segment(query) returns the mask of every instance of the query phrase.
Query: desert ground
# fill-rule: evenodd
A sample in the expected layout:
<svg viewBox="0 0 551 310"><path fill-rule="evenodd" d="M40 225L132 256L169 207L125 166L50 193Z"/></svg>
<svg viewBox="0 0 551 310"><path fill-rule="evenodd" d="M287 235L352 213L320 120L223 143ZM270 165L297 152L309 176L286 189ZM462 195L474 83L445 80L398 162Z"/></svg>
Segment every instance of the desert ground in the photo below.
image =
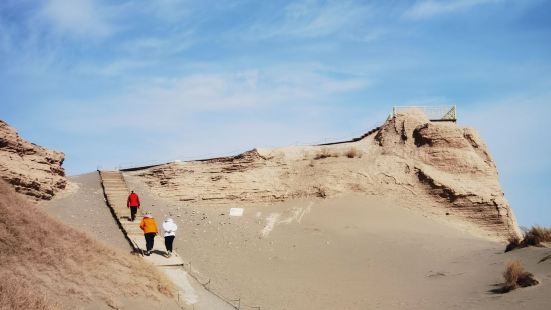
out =
<svg viewBox="0 0 551 310"><path fill-rule="evenodd" d="M152 266L147 264L137 257L129 254L126 250L110 246L91 235L70 227L50 217L24 197L17 194L5 181L0 181L0 259L1 263L0 276L3 280L0 284L0 309L115 309L149 309L153 307L161 307L165 309L180 309L173 296L171 282Z"/></svg>
<svg viewBox="0 0 551 310"><path fill-rule="evenodd" d="M181 291L169 272L164 274L135 254L118 225L105 199L98 171L66 178L62 165L65 154L46 149L24 140L5 122L0 123L0 196L1 273L10 280L0 284L0 303L4 308L133 309L227 309L230 303L241 309L548 309L551 303L551 248L529 246L504 253L508 239L522 237L513 212L499 184L498 171L486 146L474 129L460 128L454 123L431 122L417 110L387 118L386 122L357 139L330 144L252 150L235 156L134 168L123 171L119 191L133 190L141 196L142 211L151 211L159 224L169 215L179 224L174 250L184 259L184 267L193 280L183 283L199 296L184 295L185 305L179 301ZM506 265L518 260L539 281L538 285L501 293ZM231 207L243 209L242 216L230 216ZM202 304L190 302L193 298L207 301ZM163 240L159 234L155 242L162 246Z"/></svg>
<svg viewBox="0 0 551 310"><path fill-rule="evenodd" d="M413 202L404 201L387 195L348 195L330 199L312 198L270 203L244 204L243 217L229 217L229 207L241 207L238 203L230 206L216 205L200 208L184 202L175 202L152 193L139 177L125 173L127 184L140 195L143 208L151 211L160 223L169 214L177 221L179 228L174 248L189 262L201 281L210 283L212 290L229 299L241 299L242 305L259 306L263 309L540 309L548 309L550 303L551 259L540 261L551 254L551 249L531 247L504 253L505 243L482 237L419 212ZM130 250L110 215L101 198L101 189L96 172L69 178L70 188L61 197L43 205L49 213L70 225L78 227L97 238L125 250ZM541 284L503 294L493 293L503 281L502 276L506 262L520 258L526 269L534 274ZM163 242L158 236L155 242Z"/></svg>

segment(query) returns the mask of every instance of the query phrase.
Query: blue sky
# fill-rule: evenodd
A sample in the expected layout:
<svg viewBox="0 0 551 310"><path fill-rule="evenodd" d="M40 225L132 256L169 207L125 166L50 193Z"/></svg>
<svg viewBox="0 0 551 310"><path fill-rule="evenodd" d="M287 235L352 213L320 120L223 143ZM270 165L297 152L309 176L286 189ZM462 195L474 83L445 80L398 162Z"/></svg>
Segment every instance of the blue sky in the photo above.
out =
<svg viewBox="0 0 551 310"><path fill-rule="evenodd" d="M389 1L131 1L51 0L47 1L3 0L0 4L0 117L17 128L23 137L36 143L66 152L65 168L69 174L79 174L99 168L176 159L187 159L230 154L253 148L312 143L354 137L381 123L394 105L435 105L453 103L458 105L460 125L476 127L489 146L498 166L504 190L522 225L540 224L551 226L551 134L547 126L551 109L551 1L537 0Z"/></svg>

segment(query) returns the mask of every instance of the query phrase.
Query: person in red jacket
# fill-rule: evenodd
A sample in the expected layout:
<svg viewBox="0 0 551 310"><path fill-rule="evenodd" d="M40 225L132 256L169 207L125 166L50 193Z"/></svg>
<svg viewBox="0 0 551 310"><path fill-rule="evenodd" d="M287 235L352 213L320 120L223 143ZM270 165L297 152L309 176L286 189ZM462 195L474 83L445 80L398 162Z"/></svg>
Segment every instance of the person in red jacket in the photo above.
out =
<svg viewBox="0 0 551 310"><path fill-rule="evenodd" d="M127 202L127 207L130 208L131 215L131 219L132 223L135 219L135 215L136 217L137 210L140 206L140 201L138 195L132 191L128 197Z"/></svg>

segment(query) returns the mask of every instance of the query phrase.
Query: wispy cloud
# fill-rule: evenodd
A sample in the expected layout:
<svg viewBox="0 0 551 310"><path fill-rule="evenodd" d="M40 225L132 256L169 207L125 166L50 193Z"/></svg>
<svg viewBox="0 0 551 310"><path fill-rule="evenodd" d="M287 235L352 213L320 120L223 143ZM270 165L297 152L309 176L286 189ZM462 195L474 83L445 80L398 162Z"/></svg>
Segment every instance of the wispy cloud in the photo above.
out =
<svg viewBox="0 0 551 310"><path fill-rule="evenodd" d="M190 1L184 0L158 0L154 1L146 1L145 7L152 13L157 16L157 17L166 21L175 21L180 19L186 16L191 13L190 5Z"/></svg>
<svg viewBox="0 0 551 310"><path fill-rule="evenodd" d="M76 73L86 75L90 75L98 77L108 77L121 76L128 75L138 70L147 68L153 66L157 62L144 60L118 59L105 64L97 63L99 62L89 63L85 63L79 64L73 68L73 72Z"/></svg>
<svg viewBox="0 0 551 310"><path fill-rule="evenodd" d="M107 118L103 109L87 110L80 113L72 111L78 117L73 116L69 120L60 122L66 131L82 130L86 131L99 126L106 130L117 128L170 129L178 128L181 119L197 113L210 112L246 111L248 109L266 109L277 106L283 109L287 106L297 106L323 102L332 96L344 93L359 91L369 86L369 80L354 77L342 78L334 78L322 73L314 72L270 70L245 70L240 72L195 74L176 78L154 78L121 90L122 94L94 99L94 104L85 102L64 103L79 111L81 107L98 106L111 107ZM127 111L133 111L132 122L125 121L128 117ZM81 120L78 115L85 116Z"/></svg>
<svg viewBox="0 0 551 310"><path fill-rule="evenodd" d="M331 35L347 30L349 31L353 30L355 25L364 21L370 12L369 7L363 5L345 1L327 2L322 2L311 0L304 0L287 5L280 16L274 20L267 20L260 21L251 27L251 34L256 38L266 38L282 36L307 37L313 38Z"/></svg>
<svg viewBox="0 0 551 310"><path fill-rule="evenodd" d="M162 37L150 36L139 37L125 41L120 44L120 50L131 55L144 55L160 57L161 56L170 56L177 54L190 48L196 43L197 39L195 38L192 30L187 30L185 31L168 34Z"/></svg>
<svg viewBox="0 0 551 310"><path fill-rule="evenodd" d="M109 16L112 12L105 8L99 5L94 0L49 0L44 3L39 15L50 23L56 31L65 34L77 36L92 37L105 37L111 35L116 31L116 27L109 21Z"/></svg>
<svg viewBox="0 0 551 310"><path fill-rule="evenodd" d="M404 13L404 17L411 19L423 19L428 18L439 15L452 13L469 9L473 7L481 5L501 2L503 0L453 0L447 1L427 0L423 0L417 2Z"/></svg>

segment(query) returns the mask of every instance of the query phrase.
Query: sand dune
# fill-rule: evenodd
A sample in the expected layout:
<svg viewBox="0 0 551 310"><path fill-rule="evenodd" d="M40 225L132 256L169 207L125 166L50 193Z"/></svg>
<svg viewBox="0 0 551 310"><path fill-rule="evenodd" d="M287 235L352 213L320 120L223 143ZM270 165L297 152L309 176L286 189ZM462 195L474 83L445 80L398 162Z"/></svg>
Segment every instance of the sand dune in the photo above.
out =
<svg viewBox="0 0 551 310"><path fill-rule="evenodd" d="M439 220L450 222L483 236L504 240L511 236L521 236L515 218L501 190L495 165L484 143L473 129L461 129L454 123L432 123L422 114L414 110L388 119L382 127L356 141L319 146L299 146L254 150L236 156L199 161L173 163L127 173L139 177L156 194L173 202L182 202L198 206L256 204L260 202L274 202L292 199L317 197L330 198L349 194L382 195L405 201L411 201L421 211Z"/></svg>
<svg viewBox="0 0 551 310"><path fill-rule="evenodd" d="M356 140L328 145L287 147L267 150L258 149L232 157L169 164L124 172L128 187L140 194L143 208L152 212L159 221L169 214L180 224L174 248L192 267L194 273L216 293L229 300L240 300L242 308L287 309L548 309L551 290L551 249L530 247L504 253L506 237L520 235L514 216L499 185L496 168L486 147L474 130L460 128L451 123L432 123L414 111L389 119L383 126ZM129 249L104 202L97 172L70 178L65 190L52 192L57 197L40 205L59 220L87 234L69 228L49 218L5 186L1 187L2 239L0 257L2 276L10 281L0 283L2 307L48 309L53 307L102 309L108 307L140 309L176 307L161 276L145 264L127 253ZM527 270L533 273L541 284L497 295L506 263L519 258ZM230 208L243 208L243 216L229 216ZM24 187L20 191L34 197L52 198L33 194ZM50 184L51 178L43 178L44 184ZM115 251L102 242L120 249Z"/></svg>
<svg viewBox="0 0 551 310"><path fill-rule="evenodd" d="M243 217L230 217L226 206L197 207L187 203L175 203L148 193L148 188L139 178L128 176L127 181L133 188L141 193L146 206L159 218L172 212L182 229L175 241L178 252L194 265L205 280L210 279L212 288L230 298L241 298L245 304L260 306L264 309L516 309L520 307L532 309L547 309L549 302L547 296L551 291L551 260L537 263L551 251L545 248L528 248L503 254L505 244L471 234L446 223L439 222L418 212L416 206L379 195L350 195L327 199L299 199L285 202L246 204ZM501 276L507 262L515 258L520 258L528 270L534 273L543 284L504 295L491 293L503 280Z"/></svg>

